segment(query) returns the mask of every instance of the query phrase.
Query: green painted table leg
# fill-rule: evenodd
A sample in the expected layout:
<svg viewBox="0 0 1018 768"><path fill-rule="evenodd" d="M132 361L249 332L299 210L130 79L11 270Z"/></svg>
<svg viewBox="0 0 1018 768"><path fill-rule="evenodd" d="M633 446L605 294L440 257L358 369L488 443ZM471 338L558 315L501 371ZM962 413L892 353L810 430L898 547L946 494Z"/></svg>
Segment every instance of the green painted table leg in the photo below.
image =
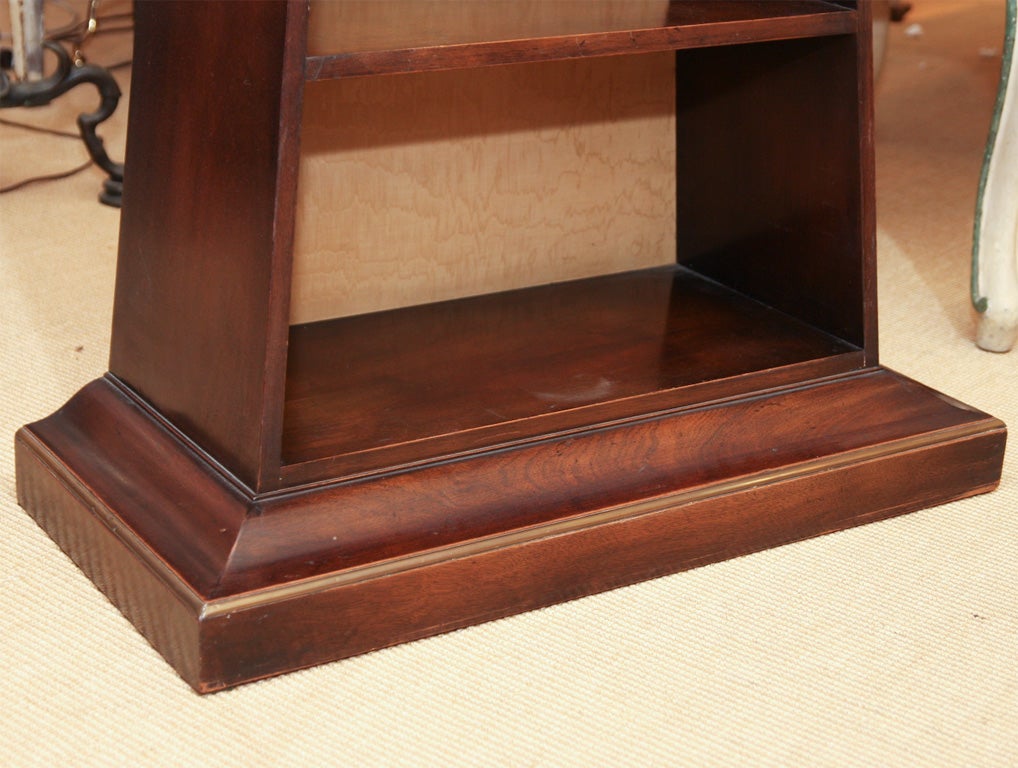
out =
<svg viewBox="0 0 1018 768"><path fill-rule="evenodd" d="M977 204L972 267L972 295L974 306L981 314L977 336L978 346L991 351L1005 352L1011 349L1018 336L1018 217L1018 76L1015 68L1014 43L1018 21L1017 0L1007 0L1007 23L1000 86L986 151Z"/></svg>

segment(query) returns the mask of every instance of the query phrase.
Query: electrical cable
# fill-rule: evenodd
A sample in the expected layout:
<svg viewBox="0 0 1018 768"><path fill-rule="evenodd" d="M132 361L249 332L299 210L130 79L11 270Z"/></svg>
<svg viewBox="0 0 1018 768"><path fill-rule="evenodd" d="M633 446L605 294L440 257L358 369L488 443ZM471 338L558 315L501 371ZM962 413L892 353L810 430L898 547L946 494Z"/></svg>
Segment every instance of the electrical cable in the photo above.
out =
<svg viewBox="0 0 1018 768"><path fill-rule="evenodd" d="M85 163L66 171L27 178L0 188L0 194L5 194L38 183L65 179L83 171L95 163L90 159ZM81 137L79 134L22 123L4 118L0 118L0 124L19 129L34 132L80 141Z"/></svg>
<svg viewBox="0 0 1018 768"><path fill-rule="evenodd" d="M26 179L7 186L0 187L0 194L6 194L37 183L66 179L87 169L93 165L93 161L90 159L86 162L70 170L53 174L39 176Z"/></svg>
<svg viewBox="0 0 1018 768"><path fill-rule="evenodd" d="M81 138L80 134L43 127L0 118L0 124L25 130L79 140Z"/></svg>

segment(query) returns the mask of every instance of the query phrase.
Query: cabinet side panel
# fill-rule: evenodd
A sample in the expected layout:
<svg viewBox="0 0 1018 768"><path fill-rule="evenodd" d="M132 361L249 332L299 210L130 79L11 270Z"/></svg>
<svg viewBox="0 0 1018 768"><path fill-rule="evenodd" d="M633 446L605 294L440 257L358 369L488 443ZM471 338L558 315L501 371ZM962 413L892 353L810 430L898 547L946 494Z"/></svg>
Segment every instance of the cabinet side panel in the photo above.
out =
<svg viewBox="0 0 1018 768"><path fill-rule="evenodd" d="M267 364L282 359L286 337L273 329L287 311L273 294L274 237L286 222L276 222L281 110L287 28L286 2L151 2L137 3L134 68L110 368L112 372L244 481L255 485L274 417L266 396Z"/></svg>
<svg viewBox="0 0 1018 768"><path fill-rule="evenodd" d="M855 35L677 52L678 253L681 263L859 346L865 344L867 311L863 228L873 224L864 214L859 130L868 92L860 88Z"/></svg>
<svg viewBox="0 0 1018 768"><path fill-rule="evenodd" d="M873 7L872 3L850 3L846 4L857 6L857 30L858 112L860 187L859 191L861 203L859 231L861 240L863 279L865 349L867 364L877 364L879 360L876 224L874 110L874 86Z"/></svg>

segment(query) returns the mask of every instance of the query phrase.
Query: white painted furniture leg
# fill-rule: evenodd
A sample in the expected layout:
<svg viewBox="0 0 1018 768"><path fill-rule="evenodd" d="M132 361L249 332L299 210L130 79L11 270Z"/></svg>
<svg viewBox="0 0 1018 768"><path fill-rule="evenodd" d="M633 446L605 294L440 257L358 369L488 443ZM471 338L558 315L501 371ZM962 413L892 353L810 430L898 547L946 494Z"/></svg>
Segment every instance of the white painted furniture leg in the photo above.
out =
<svg viewBox="0 0 1018 768"><path fill-rule="evenodd" d="M1001 77L995 112L989 136L977 204L972 267L972 295L974 306L981 315L977 335L977 344L984 349L997 352L1005 352L1011 349L1018 337L1018 70L1014 54L1016 26L1018 22L1018 0L1007 0L1007 20Z"/></svg>

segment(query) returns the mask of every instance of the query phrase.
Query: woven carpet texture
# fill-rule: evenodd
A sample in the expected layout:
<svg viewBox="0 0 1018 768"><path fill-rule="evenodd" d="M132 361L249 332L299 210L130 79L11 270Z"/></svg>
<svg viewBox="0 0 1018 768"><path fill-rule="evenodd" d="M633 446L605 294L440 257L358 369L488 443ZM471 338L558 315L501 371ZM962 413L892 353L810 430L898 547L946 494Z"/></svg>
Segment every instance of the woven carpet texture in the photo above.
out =
<svg viewBox="0 0 1018 768"><path fill-rule="evenodd" d="M0 764L14 766L586 766L599 765L1018 766L1018 461L1009 449L1001 486L995 493L208 696L196 696L16 504L12 446L15 429L50 413L106 369L119 213L95 202L103 174L93 168L61 181L33 184L0 196L0 670ZM1001 64L1004 0L917 0L905 23L893 25L877 92L878 231L881 358L886 365L1018 426L1018 351L998 356L973 345L975 317L968 300L968 264L977 183ZM11 121L74 132L74 115L93 106L95 95L82 88L47 107L0 111L0 187L73 167L87 158L77 141L9 125ZM130 57L129 34L112 32L88 44L92 60L109 65ZM103 132L113 157L123 157L127 98ZM102 13L123 8L123 0L106 0ZM126 92L129 68L116 72Z"/></svg>

